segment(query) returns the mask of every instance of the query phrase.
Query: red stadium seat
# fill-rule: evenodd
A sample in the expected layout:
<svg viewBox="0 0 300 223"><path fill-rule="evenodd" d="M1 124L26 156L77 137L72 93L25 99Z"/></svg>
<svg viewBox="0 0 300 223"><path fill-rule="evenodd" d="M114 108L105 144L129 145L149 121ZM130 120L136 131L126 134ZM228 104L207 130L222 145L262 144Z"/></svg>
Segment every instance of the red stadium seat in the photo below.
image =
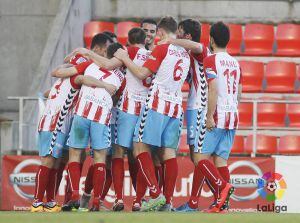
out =
<svg viewBox="0 0 300 223"><path fill-rule="evenodd" d="M277 152L277 138L276 136L258 135L257 136L257 140L256 144L257 148L256 153L261 154L276 154ZM253 137L252 135L247 137L245 145L245 151L250 154L253 150L252 148L253 142Z"/></svg>
<svg viewBox="0 0 300 223"><path fill-rule="evenodd" d="M262 86L264 74L264 65L262 62L248 61L239 61L240 67L241 65L242 75L242 86L243 92L261 92L262 90Z"/></svg>
<svg viewBox="0 0 300 223"><path fill-rule="evenodd" d="M126 45L127 43L128 34L129 30L135 27L139 27L141 25L138 23L129 21L125 21L123 22L119 22L117 25L117 29L118 43L119 41L122 45Z"/></svg>
<svg viewBox="0 0 300 223"><path fill-rule="evenodd" d="M259 127L284 127L285 125L286 105L287 104L271 103L259 103L258 106L258 123L257 123Z"/></svg>
<svg viewBox="0 0 300 223"><path fill-rule="evenodd" d="M187 105L187 101L185 100L183 100L182 103L183 113L184 111L186 115L186 113ZM186 116L185 114L184 117L183 127L186 128L187 125L186 120Z"/></svg>
<svg viewBox="0 0 300 223"><path fill-rule="evenodd" d="M280 56L300 56L300 25L292 24L279 24L277 28L276 36L277 46L277 51L275 55Z"/></svg>
<svg viewBox="0 0 300 223"><path fill-rule="evenodd" d="M241 128L250 127L252 126L253 108L253 104L251 103L240 103L238 108L239 112L239 127Z"/></svg>
<svg viewBox="0 0 300 223"><path fill-rule="evenodd" d="M242 41L242 25L236 24L228 24L228 26L230 30L230 40L227 46L227 50L229 54L233 55L237 55L240 54L240 49Z"/></svg>
<svg viewBox="0 0 300 223"><path fill-rule="evenodd" d="M210 29L210 25L208 24L203 23L202 25L201 23L201 35L200 42L206 46L209 46L209 37Z"/></svg>
<svg viewBox="0 0 300 223"><path fill-rule="evenodd" d="M89 49L92 41L92 38L97 34L101 32L106 31L114 32L114 23L110 22L102 22L96 21L92 21L87 23L84 25L84 38L85 46Z"/></svg>
<svg viewBox="0 0 300 223"><path fill-rule="evenodd" d="M278 150L279 154L300 154L300 136L293 135L289 135L287 136L281 136L279 142L279 146Z"/></svg>
<svg viewBox="0 0 300 223"><path fill-rule="evenodd" d="M290 127L300 127L300 104L287 104L287 114L289 118L290 123L289 124Z"/></svg>
<svg viewBox="0 0 300 223"><path fill-rule="evenodd" d="M240 154L244 153L244 136L235 135L234 142L233 147L232 145L231 153L236 154Z"/></svg>
<svg viewBox="0 0 300 223"><path fill-rule="evenodd" d="M296 69L296 64L292 62L278 61L272 61L267 64L266 69L266 73L265 75L267 83L267 86L265 90L267 92L271 92L275 93L279 92L286 93L290 93L295 91Z"/></svg>
<svg viewBox="0 0 300 223"><path fill-rule="evenodd" d="M245 29L244 37L245 47L244 55L257 55L259 56L270 55L272 54L274 38L274 28L272 25L256 24L246 24Z"/></svg>

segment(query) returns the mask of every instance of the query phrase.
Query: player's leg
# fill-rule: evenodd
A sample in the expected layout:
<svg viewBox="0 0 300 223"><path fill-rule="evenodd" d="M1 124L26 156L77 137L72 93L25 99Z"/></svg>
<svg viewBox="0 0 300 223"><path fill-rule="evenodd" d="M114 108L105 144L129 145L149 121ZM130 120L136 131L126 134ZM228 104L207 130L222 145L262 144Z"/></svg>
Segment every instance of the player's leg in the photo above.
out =
<svg viewBox="0 0 300 223"><path fill-rule="evenodd" d="M115 191L116 199L113 206L113 211L120 211L124 209L123 194L124 170L124 162L123 155L124 157L124 152L126 148L119 145L115 145L115 148L113 149L112 162L112 177Z"/></svg>
<svg viewBox="0 0 300 223"><path fill-rule="evenodd" d="M70 147L69 152L68 174L69 176L72 193L71 199L69 203L72 207L77 208L79 207L79 185L81 174L81 169L82 165L81 158L82 151L84 151L88 146L90 133L90 129L91 121L82 117L75 115L73 121L70 133L68 145Z"/></svg>
<svg viewBox="0 0 300 223"><path fill-rule="evenodd" d="M137 187L136 186L137 182L137 178L138 170L139 169L137 161L134 156L133 154L133 150L131 149L132 150L127 150L127 154L129 170L130 175L133 188L134 188L136 192L137 191Z"/></svg>
<svg viewBox="0 0 300 223"><path fill-rule="evenodd" d="M224 180L228 183L230 183L230 175L227 163L233 143L234 142L235 130L224 130L224 136L220 142L214 156L214 161L216 168L217 166L218 171ZM222 211L225 210L227 211L229 208L229 197L221 208Z"/></svg>
<svg viewBox="0 0 300 223"><path fill-rule="evenodd" d="M49 153L50 145L52 136L52 132L45 131L41 131L38 136L38 140L39 154L41 158L41 165L40 165L36 175L35 190L34 200L31 207L31 212L40 212L44 211L43 204L43 200L46 189L49 181L49 177L51 170L53 167L55 163L55 158L51 155Z"/></svg>
<svg viewBox="0 0 300 223"><path fill-rule="evenodd" d="M113 144L112 147L108 150L106 158L106 175L104 187L103 192L100 198L100 210L109 211L110 209L104 206L104 201L106 196L109 191L110 188L112 184L112 173L111 169L112 161L112 153L111 151L114 146Z"/></svg>
<svg viewBox="0 0 300 223"><path fill-rule="evenodd" d="M94 160L93 183L93 188L94 192L93 205L91 209L91 211L99 211L100 207L100 202L101 196L103 193L105 183L106 175L106 161L107 151L108 149L111 145L111 138L110 127L99 123L93 122L92 121L90 129L91 139L91 147L93 148L94 152Z"/></svg>
<svg viewBox="0 0 300 223"><path fill-rule="evenodd" d="M164 170L163 159L161 159L158 153L153 150L157 150L154 148L151 152L152 158L154 165L155 169L155 173L157 180L159 184L159 188L162 189L164 184Z"/></svg>
<svg viewBox="0 0 300 223"><path fill-rule="evenodd" d="M161 205L165 203L165 199L161 192L155 175L155 171L153 163L150 152L150 145L158 147L161 147L161 139L162 133L168 121L165 116L150 109L149 110L145 109L142 113L138 120L135 130L133 141L134 141L134 154L138 162L140 171L141 171L143 178L137 178L137 181L141 181L145 180L150 191L152 195L150 200L142 205L142 211L148 211ZM139 183L136 184L139 185Z"/></svg>
<svg viewBox="0 0 300 223"><path fill-rule="evenodd" d="M220 212L220 209L233 192L234 188L230 184L225 181L219 173L217 168L210 160L206 159L202 159L202 160L198 162L197 168L199 168L202 173L217 193L219 198L216 206L213 207L206 212ZM225 135L226 130L216 128L206 133L203 148L205 150L210 147L212 147L212 142L216 142L213 152L222 156L225 154L229 156L229 153L220 148L224 148L224 145L228 144ZM224 155L223 159L226 156Z"/></svg>

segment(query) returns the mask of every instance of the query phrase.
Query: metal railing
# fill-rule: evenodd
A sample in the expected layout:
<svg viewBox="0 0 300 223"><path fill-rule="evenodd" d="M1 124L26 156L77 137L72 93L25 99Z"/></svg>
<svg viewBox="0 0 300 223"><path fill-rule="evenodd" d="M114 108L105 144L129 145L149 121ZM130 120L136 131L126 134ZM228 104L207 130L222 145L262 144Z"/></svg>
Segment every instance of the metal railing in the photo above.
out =
<svg viewBox="0 0 300 223"><path fill-rule="evenodd" d="M258 104L261 103L271 103L292 104L300 104L300 99L299 101L292 99L294 100L289 100L267 99L243 99L242 98L241 103L251 103L253 104L252 123L252 128L250 128L250 131L252 131L253 138L252 145L252 151L251 155L252 157L256 156L257 148L256 143L257 145L257 132L259 131L258 120ZM18 142L17 155L21 155L24 148L23 140L24 136L23 128L25 125L29 128L37 128L37 123L36 123L29 125L28 123L24 123L24 107L25 101L32 100L36 101L40 99L37 97L24 97L20 96L20 97L15 96L13 97L8 97L9 100L18 100L19 106L19 114L18 133L19 137L18 138ZM288 128L277 128L269 127L264 129L274 130L273 129L279 130L283 130ZM293 128L290 130L300 130L300 128ZM38 110L37 113L38 113L42 112ZM34 131L29 131L32 132L36 132Z"/></svg>

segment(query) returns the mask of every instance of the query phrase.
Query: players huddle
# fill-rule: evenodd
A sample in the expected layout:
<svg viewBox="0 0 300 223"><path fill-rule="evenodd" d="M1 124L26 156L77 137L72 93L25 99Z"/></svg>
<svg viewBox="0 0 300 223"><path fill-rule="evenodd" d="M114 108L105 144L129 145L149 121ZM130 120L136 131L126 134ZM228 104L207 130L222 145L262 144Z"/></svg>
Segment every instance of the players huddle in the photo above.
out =
<svg viewBox="0 0 300 223"><path fill-rule="evenodd" d="M124 155L127 154L129 170L136 196L132 206L132 211L174 211L185 212L198 211L198 204L203 184L206 183L214 194L214 204L202 211L210 213L220 213L228 210L230 197L234 190L233 186L228 182L230 178L227 163L238 123L238 106L241 93L241 71L238 62L225 51L230 38L229 28L222 22L212 24L210 32L210 50L199 42L201 34L201 26L198 21L190 19L183 20L179 24L171 17L163 17L157 25L154 20L146 19L141 24L141 28L132 28L128 34L128 46L125 47L116 42L116 36L109 32L97 34L92 40L91 49L79 48L66 57L65 64L52 71L52 75L58 78L49 92L45 110L39 124L39 147L42 163L36 175L35 197L31 208L31 212L53 212L74 210L83 211L96 211L108 209L102 204L112 183L114 187L116 199L112 211L122 211L124 207L123 187L124 175ZM176 154L179 144L184 115L187 120L187 141L189 145L191 159L195 165L191 196L188 202L176 208L172 207L172 199L178 173ZM82 196L79 195L79 184L86 148L90 148L90 154L93 158L93 164L89 167ZM63 207L59 206L55 199L65 165L68 171L65 200ZM190 88L186 112L182 107L182 87L185 81L189 82ZM160 38L158 45L153 44L156 36ZM148 188L150 196L148 200L144 197ZM92 207L88 205L93 191ZM47 202L44 202L45 191ZM212 155L213 162L209 161Z"/></svg>

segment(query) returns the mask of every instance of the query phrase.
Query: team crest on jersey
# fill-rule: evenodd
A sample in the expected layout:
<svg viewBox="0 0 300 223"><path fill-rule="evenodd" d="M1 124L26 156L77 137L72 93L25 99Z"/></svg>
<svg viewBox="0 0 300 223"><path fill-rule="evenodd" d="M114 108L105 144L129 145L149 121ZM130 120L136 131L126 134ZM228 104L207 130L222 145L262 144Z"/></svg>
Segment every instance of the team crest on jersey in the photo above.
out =
<svg viewBox="0 0 300 223"><path fill-rule="evenodd" d="M206 72L208 78L216 78L217 76L216 72L212 70L214 69L210 68L206 68L205 72Z"/></svg>

